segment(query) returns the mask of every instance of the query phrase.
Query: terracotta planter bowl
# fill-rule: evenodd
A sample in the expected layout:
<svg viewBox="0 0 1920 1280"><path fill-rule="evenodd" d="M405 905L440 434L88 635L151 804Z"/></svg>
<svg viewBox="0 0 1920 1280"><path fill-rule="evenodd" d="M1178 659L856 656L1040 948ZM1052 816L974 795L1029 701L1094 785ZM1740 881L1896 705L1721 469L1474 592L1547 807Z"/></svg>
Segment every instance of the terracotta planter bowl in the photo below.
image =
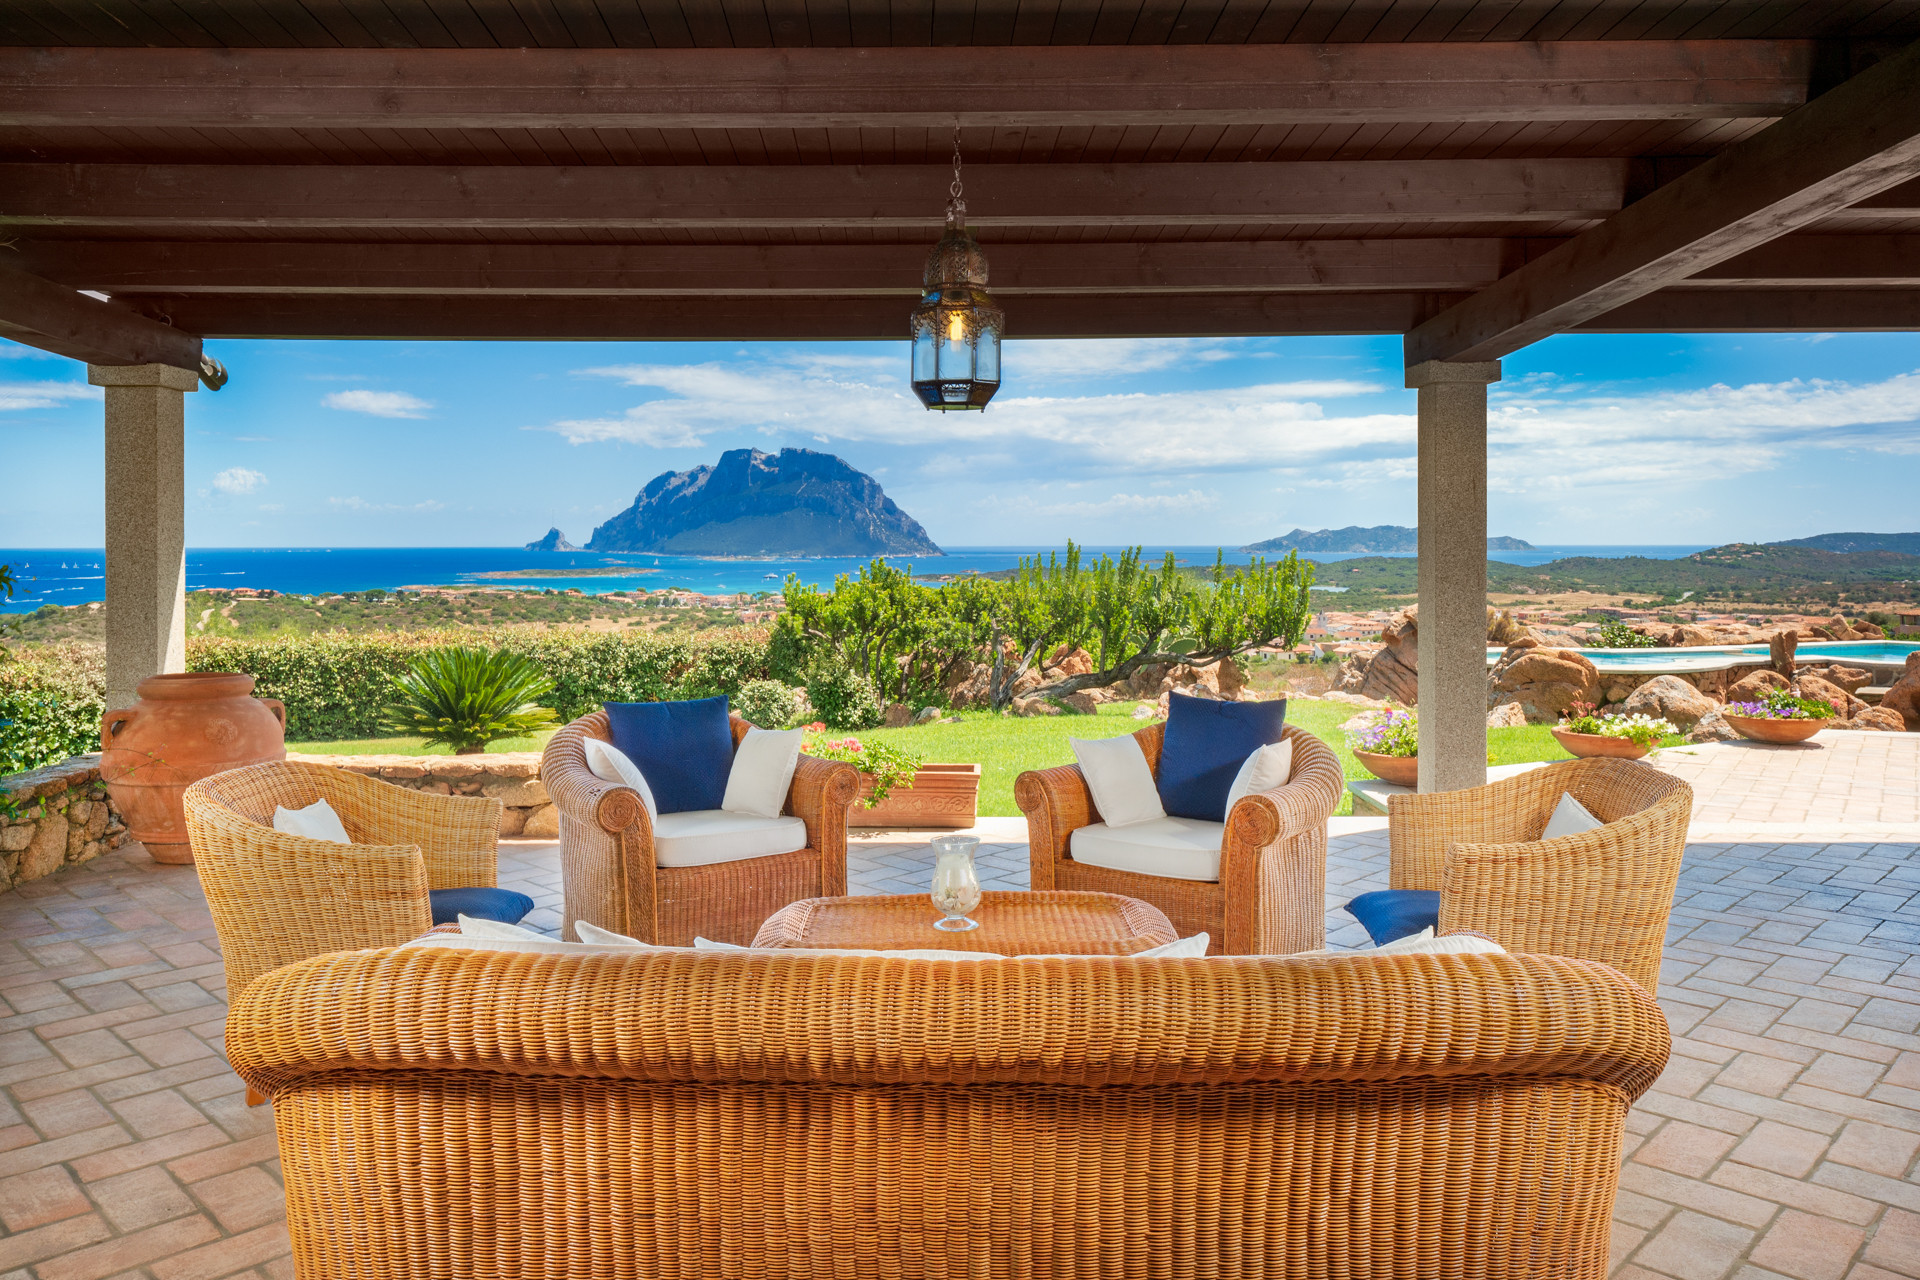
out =
<svg viewBox="0 0 1920 1280"><path fill-rule="evenodd" d="M1355 750L1354 755L1365 768L1377 778L1388 783L1414 788L1418 786L1418 756L1398 757Z"/></svg>
<svg viewBox="0 0 1920 1280"><path fill-rule="evenodd" d="M1550 727L1551 735L1571 754L1580 758L1605 757L1609 758L1640 759L1648 754L1649 748L1625 739L1596 734L1590 734L1567 731Z"/></svg>
<svg viewBox="0 0 1920 1280"><path fill-rule="evenodd" d="M1823 719L1796 720L1749 717L1723 713L1725 721L1744 737L1759 742L1777 744L1790 744L1809 740L1830 723Z"/></svg>
<svg viewBox="0 0 1920 1280"><path fill-rule="evenodd" d="M854 827L902 829L963 829L976 825L981 766L976 763L929 763L917 771L910 786L895 787L884 800L871 809L864 807L874 788L871 779L863 776L860 794L849 810L848 825Z"/></svg>

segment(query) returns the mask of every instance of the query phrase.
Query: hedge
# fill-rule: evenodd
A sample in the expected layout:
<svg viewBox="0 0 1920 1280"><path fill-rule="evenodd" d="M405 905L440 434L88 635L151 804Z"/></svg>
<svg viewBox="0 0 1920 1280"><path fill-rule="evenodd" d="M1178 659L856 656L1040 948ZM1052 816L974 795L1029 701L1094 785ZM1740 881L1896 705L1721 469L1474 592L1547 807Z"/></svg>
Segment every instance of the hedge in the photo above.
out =
<svg viewBox="0 0 1920 1280"><path fill-rule="evenodd" d="M241 671L256 676L256 695L280 699L286 706L290 741L381 737L390 675L400 672L422 650L464 643L504 648L525 655L543 669L557 686L550 704L563 721L574 719L606 701L650 701L737 693L745 683L768 676L767 633L756 630L732 630L696 637L512 627L388 634L329 633L281 638L193 637L187 644L188 671ZM23 645L0 651L0 720L14 720L13 728L0 729L0 774L25 770L97 748L99 720L104 710L103 658L97 645Z"/></svg>

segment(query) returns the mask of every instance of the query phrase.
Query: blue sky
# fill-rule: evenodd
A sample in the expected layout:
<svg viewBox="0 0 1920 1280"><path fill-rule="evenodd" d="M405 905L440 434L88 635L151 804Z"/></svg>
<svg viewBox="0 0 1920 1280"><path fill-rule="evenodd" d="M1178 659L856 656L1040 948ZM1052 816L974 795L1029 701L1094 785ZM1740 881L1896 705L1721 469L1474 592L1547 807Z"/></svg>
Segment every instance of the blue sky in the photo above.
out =
<svg viewBox="0 0 1920 1280"><path fill-rule="evenodd" d="M871 475L941 543L961 546L1084 543L1241 544L1295 528L1415 522L1413 393L1401 388L1399 340L1386 338L1009 342L1002 391L986 414L928 414L909 393L905 343L483 343L227 341L209 345L233 373L227 388L188 397L188 538L191 546L518 545L557 525L580 543L656 473L712 461L724 448L802 446L835 452ZM1785 538L1836 530L1905 531L1920 525L1920 334L1746 335L1551 338L1510 358L1493 396L1491 530L1543 544L1704 543ZM81 365L0 340L0 444L6 460L0 546L100 546L103 515L100 406Z"/></svg>

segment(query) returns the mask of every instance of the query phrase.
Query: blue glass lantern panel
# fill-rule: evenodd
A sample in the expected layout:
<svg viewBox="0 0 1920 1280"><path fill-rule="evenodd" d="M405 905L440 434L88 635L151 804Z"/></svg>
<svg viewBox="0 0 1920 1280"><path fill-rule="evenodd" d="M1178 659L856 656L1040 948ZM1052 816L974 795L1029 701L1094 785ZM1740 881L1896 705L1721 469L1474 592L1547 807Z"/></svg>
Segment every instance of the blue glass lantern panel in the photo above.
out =
<svg viewBox="0 0 1920 1280"><path fill-rule="evenodd" d="M1000 356L998 335L991 330L983 328L979 336L977 347L976 372L976 381L997 383L1000 379Z"/></svg>

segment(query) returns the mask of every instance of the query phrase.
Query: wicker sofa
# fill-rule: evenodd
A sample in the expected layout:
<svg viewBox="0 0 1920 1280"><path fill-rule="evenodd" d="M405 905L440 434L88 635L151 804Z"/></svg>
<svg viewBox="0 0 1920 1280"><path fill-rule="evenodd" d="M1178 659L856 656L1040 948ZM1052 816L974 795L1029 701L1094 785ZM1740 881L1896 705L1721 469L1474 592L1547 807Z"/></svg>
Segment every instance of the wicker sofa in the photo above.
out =
<svg viewBox="0 0 1920 1280"><path fill-rule="evenodd" d="M652 826L638 794L628 786L596 777L588 767L583 740L588 736L610 741L607 713L598 710L567 725L552 736L542 756L541 778L558 812L564 891L564 938L575 938L573 925L578 920L659 945L690 946L696 935L745 946L766 918L797 899L845 894L847 809L858 793L859 775L852 765L800 755L784 811L804 821L808 846L795 852L697 866L665 867L656 865ZM733 715L730 726L736 745L751 726Z"/></svg>
<svg viewBox="0 0 1920 1280"><path fill-rule="evenodd" d="M1625 1117L1668 1059L1668 1025L1647 993L1606 966L1553 956L1234 957L1146 961L1108 957L962 962L829 955L660 951L575 956L396 948L322 956L259 978L230 1012L227 1051L237 1070L273 1098L296 1265L303 1280L712 1276L1369 1277L1603 1277Z"/></svg>
<svg viewBox="0 0 1920 1280"><path fill-rule="evenodd" d="M1291 775L1285 786L1243 799L1230 814L1223 837L1218 881L1176 879L1076 862L1069 851L1074 831L1102 821L1080 767L1074 764L1023 773L1015 782L1015 799L1028 824L1031 888L1106 892L1142 899L1164 911L1182 937L1205 931L1211 935L1210 954L1288 954L1323 947L1327 822L1345 791L1339 759L1315 735L1288 725L1283 737L1294 744ZM1166 726L1155 723L1134 733L1156 778Z"/></svg>

